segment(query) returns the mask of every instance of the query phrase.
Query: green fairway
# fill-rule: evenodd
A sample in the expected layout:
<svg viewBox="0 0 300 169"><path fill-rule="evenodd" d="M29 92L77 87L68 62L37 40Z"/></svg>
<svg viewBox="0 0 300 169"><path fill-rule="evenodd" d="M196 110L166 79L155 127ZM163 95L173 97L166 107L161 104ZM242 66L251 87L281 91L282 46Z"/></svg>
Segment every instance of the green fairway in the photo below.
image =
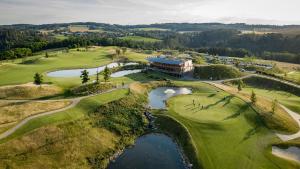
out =
<svg viewBox="0 0 300 169"><path fill-rule="evenodd" d="M45 81L48 82L52 82L60 84L63 87L67 87L80 84L80 80L79 77L75 78L53 78L47 77L46 72L57 70L65 69L80 68L88 68L95 67L107 64L114 61L108 56L115 51L115 47L96 47L98 48L93 48L86 51L80 51L72 50L68 53L56 52L49 52L50 57L48 58L43 57L44 53L38 56L31 57L27 59L26 63L21 63L22 60L18 60L13 63L3 63L0 67L0 85L17 84L29 82L33 82L33 76L35 72L43 73ZM126 55L130 60L135 61L144 61L147 55L133 52L129 51Z"/></svg>
<svg viewBox="0 0 300 169"><path fill-rule="evenodd" d="M151 38L139 36L127 36L125 37L121 37L121 39L126 40L141 42L141 41L144 42L154 43L155 42L159 42L162 40Z"/></svg>
<svg viewBox="0 0 300 169"><path fill-rule="evenodd" d="M76 106L75 107L65 111L54 114L41 117L30 120L30 121L20 128L18 130L8 137L0 141L0 143L3 142L19 137L33 130L43 126L55 123L66 123L66 122L82 118L86 115L92 111L94 111L99 105L107 103L121 98L126 96L128 92L126 89L120 89L122 90L118 90L108 93L99 95L84 99Z"/></svg>
<svg viewBox="0 0 300 169"><path fill-rule="evenodd" d="M196 147L198 159L205 169L232 169L245 168L249 169L266 168L270 169L274 168L296 169L298 166L275 157L270 154L270 144L278 139L274 134L274 133L266 128L257 114L243 101L227 93L219 91L218 92L202 88L201 90L197 90L191 95L178 96L170 99L168 103L170 109L168 115L173 117L185 126L190 133ZM193 105L193 100L195 101L195 105Z"/></svg>

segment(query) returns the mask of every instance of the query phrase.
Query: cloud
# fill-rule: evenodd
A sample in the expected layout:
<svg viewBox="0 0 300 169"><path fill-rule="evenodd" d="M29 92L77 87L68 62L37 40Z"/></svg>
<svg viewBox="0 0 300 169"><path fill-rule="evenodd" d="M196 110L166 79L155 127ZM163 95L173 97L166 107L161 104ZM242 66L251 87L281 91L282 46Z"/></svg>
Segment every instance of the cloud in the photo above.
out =
<svg viewBox="0 0 300 169"><path fill-rule="evenodd" d="M65 22L88 21L112 23L125 24L140 24L166 22L214 22L218 21L225 22L271 23L280 24L300 24L300 12L297 8L300 4L299 0L289 0L289 3L279 0L254 0L250 1L242 0L154 0L150 1L144 0L0 0L0 24L25 23L33 23L38 24L42 23Z"/></svg>

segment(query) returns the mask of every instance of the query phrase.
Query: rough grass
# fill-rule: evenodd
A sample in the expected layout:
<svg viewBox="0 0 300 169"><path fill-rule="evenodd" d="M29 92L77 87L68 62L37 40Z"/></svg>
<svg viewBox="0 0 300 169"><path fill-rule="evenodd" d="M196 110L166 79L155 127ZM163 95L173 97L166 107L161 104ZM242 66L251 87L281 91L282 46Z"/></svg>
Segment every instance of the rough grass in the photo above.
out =
<svg viewBox="0 0 300 169"><path fill-rule="evenodd" d="M0 127L9 123L15 123L29 116L40 113L60 109L70 104L72 102L66 101L55 101L35 102L36 101L28 102L17 102L13 103L13 102L0 101Z"/></svg>
<svg viewBox="0 0 300 169"><path fill-rule="evenodd" d="M65 168L69 169L78 168L86 169L91 168L87 162L86 157L99 153L104 154L118 146L119 137L105 129L101 128L94 128L87 119L79 120L57 125L52 125L40 128L25 136L0 145L0 168L25 168L38 169L43 168L47 169L54 168ZM106 158L106 164L108 161Z"/></svg>
<svg viewBox="0 0 300 169"><path fill-rule="evenodd" d="M122 90L119 90L108 93L95 96L84 99L76 106L75 107L62 112L59 112L54 114L36 118L31 120L8 137L4 139L0 140L0 144L16 138L18 138L40 127L56 123L66 123L66 122L75 120L83 118L90 112L94 111L99 105L107 103L124 97L127 95L128 91L124 89L120 89Z"/></svg>
<svg viewBox="0 0 300 169"><path fill-rule="evenodd" d="M34 99L46 97L54 96L62 93L62 89L58 87L50 85L44 85L38 86L40 85L27 84L23 84L25 85L7 86L0 87L0 99Z"/></svg>
<svg viewBox="0 0 300 169"><path fill-rule="evenodd" d="M48 123L27 134L10 141L0 144L0 168L10 167L11 168L30 168L34 169L43 168L94 168L105 169L113 153L129 144L132 144L134 139L143 129L144 124L142 114L137 107L142 108L143 102L139 102L139 99L133 96L132 94L128 96L126 90L119 90L106 95L97 96L83 100L77 107L69 111L68 117L64 118L58 123L57 118L55 123ZM38 119L37 122L45 121L45 119ZM63 112L60 114L66 114L67 112ZM117 114L114 110L118 110ZM123 99L116 101L121 98Z"/></svg>
<svg viewBox="0 0 300 169"><path fill-rule="evenodd" d="M190 95L177 96L172 98L168 101L169 109L169 113L167 114L174 118L187 128L196 146L198 159L205 169L220 169L245 168L249 169L266 168L271 169L276 168L295 169L299 166L287 162L271 155L269 145L270 144L277 139L273 132L267 129L261 119L257 114L247 103L236 97L224 92L204 92L198 91ZM192 100L196 102L194 107Z"/></svg>

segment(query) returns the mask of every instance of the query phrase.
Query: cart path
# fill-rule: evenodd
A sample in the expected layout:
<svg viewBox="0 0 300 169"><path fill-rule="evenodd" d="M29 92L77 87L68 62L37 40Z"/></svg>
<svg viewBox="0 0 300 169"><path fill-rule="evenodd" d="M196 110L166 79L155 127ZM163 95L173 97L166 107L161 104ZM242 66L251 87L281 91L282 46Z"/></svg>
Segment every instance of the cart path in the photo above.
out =
<svg viewBox="0 0 300 169"><path fill-rule="evenodd" d="M74 107L83 99L91 97L98 95L109 93L120 89L125 89L129 87L129 85L125 85L125 86L112 89L108 90L104 92L99 93L81 97L76 98L72 99L62 99L59 101L66 100L73 102L69 105L63 108L38 114L27 117L20 122L15 126L0 134L0 140L5 138L9 136L15 132L17 130L23 126L28 122L33 119L40 117L49 115L64 111L70 109ZM8 100L12 102L15 101L17 102L36 101L44 102L49 101L56 101L54 100Z"/></svg>

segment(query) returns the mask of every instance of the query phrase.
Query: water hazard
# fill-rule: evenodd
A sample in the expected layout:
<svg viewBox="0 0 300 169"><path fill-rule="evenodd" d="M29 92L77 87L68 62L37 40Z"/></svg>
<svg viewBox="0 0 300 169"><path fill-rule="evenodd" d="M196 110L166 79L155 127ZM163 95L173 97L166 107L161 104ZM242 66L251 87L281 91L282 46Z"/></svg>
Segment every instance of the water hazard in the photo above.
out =
<svg viewBox="0 0 300 169"><path fill-rule="evenodd" d="M182 87L157 87L159 88L154 89L150 92L148 97L149 99L149 106L153 109L162 109L166 108L165 100L166 101L167 100L171 97L178 95L185 94L189 94L193 92L190 89Z"/></svg>
<svg viewBox="0 0 300 169"><path fill-rule="evenodd" d="M134 147L125 150L115 161L109 164L108 169L186 169L185 164L181 154L181 152L178 148L177 144L169 137L163 134L152 133L143 136L137 139Z"/></svg>
<svg viewBox="0 0 300 169"><path fill-rule="evenodd" d="M85 70L87 70L89 73L89 75L93 75L97 74L97 71L100 72L104 70L106 66L109 68L113 68L121 66L136 65L139 63L129 62L131 63L111 63L107 65L98 67L97 68L81 69L75 69L65 70L61 70L50 72L47 75L50 77L78 77L80 76L82 71Z"/></svg>

